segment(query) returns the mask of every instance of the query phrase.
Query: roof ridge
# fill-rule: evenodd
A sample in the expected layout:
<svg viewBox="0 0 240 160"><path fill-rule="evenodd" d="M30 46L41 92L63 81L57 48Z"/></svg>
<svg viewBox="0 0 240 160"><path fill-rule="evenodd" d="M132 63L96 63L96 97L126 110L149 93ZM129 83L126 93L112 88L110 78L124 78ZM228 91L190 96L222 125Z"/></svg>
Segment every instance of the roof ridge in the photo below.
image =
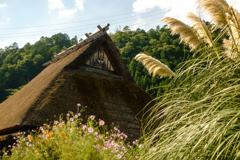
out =
<svg viewBox="0 0 240 160"><path fill-rule="evenodd" d="M63 57L65 57L67 55L80 48L84 45L90 42L91 41L96 39L100 37L105 34L107 30L108 30L110 25L108 24L103 27L103 29L100 25L96 26L100 29L99 30L90 35L89 35L86 33L87 38L78 43L77 42L72 46L68 48L64 47L65 50L57 54L55 52L55 58L54 58L47 62L43 64L43 66L47 66L56 61L57 61Z"/></svg>

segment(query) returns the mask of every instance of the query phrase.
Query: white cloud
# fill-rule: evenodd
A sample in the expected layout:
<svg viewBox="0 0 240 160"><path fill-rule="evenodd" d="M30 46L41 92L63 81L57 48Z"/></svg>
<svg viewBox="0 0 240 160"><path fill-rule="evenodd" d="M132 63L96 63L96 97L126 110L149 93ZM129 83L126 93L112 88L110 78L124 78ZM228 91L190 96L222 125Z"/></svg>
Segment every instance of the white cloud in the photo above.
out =
<svg viewBox="0 0 240 160"><path fill-rule="evenodd" d="M51 12L52 11L56 9L60 9L64 8L64 5L61 0L48 0L49 6L48 6Z"/></svg>
<svg viewBox="0 0 240 160"><path fill-rule="evenodd" d="M75 0L75 5L77 8L78 9L82 11L84 8L83 4L84 6L84 1L86 0Z"/></svg>
<svg viewBox="0 0 240 160"><path fill-rule="evenodd" d="M59 11L59 18L72 18L73 16L77 11L77 9L73 9L67 10L68 9Z"/></svg>
<svg viewBox="0 0 240 160"><path fill-rule="evenodd" d="M145 24L146 24L144 20L139 17L137 17L137 21L135 23L133 27L133 30L136 30L138 28L145 29Z"/></svg>
<svg viewBox="0 0 240 160"><path fill-rule="evenodd" d="M159 9L164 2L153 0L138 0L134 2L133 5L133 11L136 12L145 12L152 9L156 7L159 7Z"/></svg>
<svg viewBox="0 0 240 160"><path fill-rule="evenodd" d="M159 8L162 11L163 17L171 17L176 18L186 23L189 23L189 21L186 17L187 13L190 12L194 13L197 15L198 15L196 3L196 0L136 0L133 4L133 11L136 13L142 13L150 11L155 8ZM234 8L240 10L240 0L228 0L226 1L230 4L228 5L233 5ZM205 20L210 20L210 18L208 15L204 14L201 15L205 17Z"/></svg>
<svg viewBox="0 0 240 160"><path fill-rule="evenodd" d="M2 41L0 41L0 48L4 48L3 49L7 46L11 45L12 43L11 44L12 40L11 42L8 38L8 40Z"/></svg>
<svg viewBox="0 0 240 160"><path fill-rule="evenodd" d="M196 14L197 13L196 9L196 5L195 0L173 0L157 0L159 1L153 0L136 0L133 4L133 11L137 13L141 13L150 11L155 8L158 8L162 10L163 16L164 17L168 16L173 17L186 22L187 20L186 16L188 12L192 12Z"/></svg>
<svg viewBox="0 0 240 160"><path fill-rule="evenodd" d="M7 7L7 4L5 3L1 4L0 3L0 8Z"/></svg>
<svg viewBox="0 0 240 160"><path fill-rule="evenodd" d="M9 18L8 17L7 22L10 22L11 18Z"/></svg>

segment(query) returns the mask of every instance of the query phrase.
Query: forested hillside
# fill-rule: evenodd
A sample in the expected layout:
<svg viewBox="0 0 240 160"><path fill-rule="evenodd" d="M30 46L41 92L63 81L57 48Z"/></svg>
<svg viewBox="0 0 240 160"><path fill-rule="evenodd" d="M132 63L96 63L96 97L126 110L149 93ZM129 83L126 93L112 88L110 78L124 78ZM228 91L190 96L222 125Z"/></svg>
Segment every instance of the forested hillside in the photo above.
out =
<svg viewBox="0 0 240 160"><path fill-rule="evenodd" d="M145 90L154 97L163 93L164 93L164 88L160 87L164 84L167 84L170 80L165 78L160 80L158 77L151 77L141 63L137 62L134 58L137 54L141 52L149 55L159 60L168 66L173 70L177 67L178 64L184 61L189 58L192 54L187 46L186 47L183 43L179 44L178 36L171 36L169 30L165 27L160 28L159 26L146 32L145 30L139 29L135 31L130 30L127 25L122 31L118 31L114 34L110 35L112 39L120 49L120 52L131 74L136 82L141 88Z"/></svg>
<svg viewBox="0 0 240 160"><path fill-rule="evenodd" d="M7 97L17 91L22 86L26 84L43 70L42 64L47 61L53 58L54 52L58 53L62 50L64 46L69 47L74 44L73 43L74 38L71 40L67 34L57 33L59 34L54 35L50 38L45 37L41 37L39 41L32 45L28 43L23 46L25 47L19 48L17 43L13 43L13 44L0 50L0 102L4 101Z"/></svg>
<svg viewBox="0 0 240 160"><path fill-rule="evenodd" d="M120 50L120 52L131 74L138 85L145 90L156 87L157 89L147 91L154 96L164 93L164 89L160 85L168 83L169 79L160 79L151 77L140 63L134 60L135 55L142 52L158 59L168 66L173 70L180 63L186 60L191 54L188 47L183 44L184 43L179 44L178 36L171 36L169 29L165 28L166 27L161 28L157 25L156 29L150 29L148 32L142 29L130 30L127 25L122 31L118 31L114 34L109 34ZM39 41L32 45L28 43L21 48L19 48L17 43L13 43L13 44L0 50L0 102L4 101L9 96L18 90L22 86L26 84L43 70L42 64L47 61L53 58L54 52L58 53L63 50L63 47L69 47L74 44L74 40L77 40L77 37L71 38L66 34L59 33L49 38L47 37L41 37Z"/></svg>

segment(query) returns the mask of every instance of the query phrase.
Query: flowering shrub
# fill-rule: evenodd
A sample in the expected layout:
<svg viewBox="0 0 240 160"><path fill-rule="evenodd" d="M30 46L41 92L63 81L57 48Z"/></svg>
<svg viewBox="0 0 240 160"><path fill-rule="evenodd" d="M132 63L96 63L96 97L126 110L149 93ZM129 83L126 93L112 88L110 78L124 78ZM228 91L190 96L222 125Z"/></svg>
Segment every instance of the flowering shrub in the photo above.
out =
<svg viewBox="0 0 240 160"><path fill-rule="evenodd" d="M136 143L132 146L123 142L127 139L127 135L123 133L116 127L114 127L114 130L106 131L107 127L103 120L96 121L93 115L88 118L87 124L81 124L82 119L80 118L81 114L79 113L75 115L72 113L68 113L66 122L60 117L60 121L54 121L53 125L49 125L45 124L37 130L30 132L27 137L25 132L18 133L18 136L14 137L15 142L12 146L8 146L7 150L3 150L4 154L3 153L2 159L66 159L110 159L137 159L136 152Z"/></svg>

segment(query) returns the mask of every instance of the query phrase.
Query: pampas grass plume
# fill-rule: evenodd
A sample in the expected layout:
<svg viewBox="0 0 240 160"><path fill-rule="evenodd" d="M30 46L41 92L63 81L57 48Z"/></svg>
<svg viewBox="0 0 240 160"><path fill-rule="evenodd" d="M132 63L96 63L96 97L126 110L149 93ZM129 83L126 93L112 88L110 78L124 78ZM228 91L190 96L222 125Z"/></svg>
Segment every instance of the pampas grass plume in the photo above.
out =
<svg viewBox="0 0 240 160"><path fill-rule="evenodd" d="M174 18L168 17L166 17L162 19L162 21L168 24L170 24L169 25L171 32L172 35L179 34L180 36L180 44L183 41L188 44L191 49L191 51L197 49L201 42L198 38L197 36L192 30L189 26L178 20Z"/></svg>
<svg viewBox="0 0 240 160"><path fill-rule="evenodd" d="M225 55L228 59L229 58L233 60L236 60L237 56L237 53L233 51L233 47L234 45L232 41L231 40L223 39L223 45L226 50L225 51L224 53L223 51L224 57Z"/></svg>
<svg viewBox="0 0 240 160"><path fill-rule="evenodd" d="M228 4L225 0L216 0L223 8L225 11L225 12L230 13L231 13L230 8Z"/></svg>
<svg viewBox="0 0 240 160"><path fill-rule="evenodd" d="M212 18L212 19L215 24L213 25L213 29L221 28L225 27L228 23L226 17L226 13L223 6L221 5L224 4L224 1L222 0L220 4L215 0L198 0L198 3L200 7L203 7L204 11L208 12ZM219 2L221 1L219 0L218 0Z"/></svg>
<svg viewBox="0 0 240 160"><path fill-rule="evenodd" d="M192 26L198 34L204 41L204 42L209 44L210 47L212 47L212 37L211 33L205 23L198 17L193 13L189 12L187 15L188 18L191 19L192 23Z"/></svg>
<svg viewBox="0 0 240 160"><path fill-rule="evenodd" d="M234 16L235 22L238 28L239 26L240 28L240 13L235 9L231 7L230 7L232 11L232 13Z"/></svg>
<svg viewBox="0 0 240 160"><path fill-rule="evenodd" d="M151 73L154 78L156 75L160 75L160 78L166 77L173 78L171 77L176 76L175 74L169 67L162 63L158 60L152 57L142 53L138 54L135 57L136 60L142 62L142 63L148 71L150 75Z"/></svg>

